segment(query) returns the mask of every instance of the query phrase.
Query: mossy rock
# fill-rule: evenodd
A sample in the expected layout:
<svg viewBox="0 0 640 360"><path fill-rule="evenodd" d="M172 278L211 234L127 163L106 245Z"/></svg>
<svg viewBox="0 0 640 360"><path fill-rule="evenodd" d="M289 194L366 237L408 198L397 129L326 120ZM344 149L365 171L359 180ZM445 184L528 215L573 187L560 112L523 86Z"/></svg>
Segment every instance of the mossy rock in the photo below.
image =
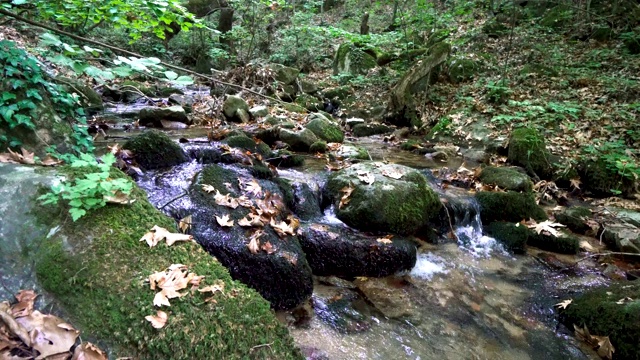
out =
<svg viewBox="0 0 640 360"><path fill-rule="evenodd" d="M314 143L310 146L309 151L311 153L325 153L327 150L327 144L326 142L321 140Z"/></svg>
<svg viewBox="0 0 640 360"><path fill-rule="evenodd" d="M400 144L400 148L403 150L408 151L413 151L422 147L422 143L419 141L411 139L408 140Z"/></svg>
<svg viewBox="0 0 640 360"><path fill-rule="evenodd" d="M275 79L285 85L290 85L294 83L298 77L300 70L295 68L290 67L275 63L269 65L269 67L275 71Z"/></svg>
<svg viewBox="0 0 640 360"><path fill-rule="evenodd" d="M276 153L273 158L269 160L269 163L277 167L282 168L298 167L304 165L304 157L300 155L295 154L290 151L286 150L281 150Z"/></svg>
<svg viewBox="0 0 640 360"><path fill-rule="evenodd" d="M471 80L476 73L480 70L480 64L474 60L462 58L454 58L448 62L448 76L450 81L455 84L466 81Z"/></svg>
<svg viewBox="0 0 640 360"><path fill-rule="evenodd" d="M124 149L131 150L134 154L134 158L139 165L145 169L151 169L164 168L177 165L189 160L181 147L164 133L156 130L150 130L134 137L127 141L123 146Z"/></svg>
<svg viewBox="0 0 640 360"><path fill-rule="evenodd" d="M342 86L340 86L329 88L328 88L322 91L322 95L326 98L331 100L334 99L343 100L350 96L353 92L353 90L350 86L346 85Z"/></svg>
<svg viewBox="0 0 640 360"><path fill-rule="evenodd" d="M527 244L541 249L558 253L569 254L576 254L579 250L579 239L571 233L561 231L559 232L560 236L554 236L543 231L539 234L531 231Z"/></svg>
<svg viewBox="0 0 640 360"><path fill-rule="evenodd" d="M309 129L306 128L297 132L292 130L284 129L280 129L279 134L279 139L290 146L292 150L299 151L308 151L311 145L319 140L317 136Z"/></svg>
<svg viewBox="0 0 640 360"><path fill-rule="evenodd" d="M503 244L505 248L516 253L523 254L526 250L527 241L531 232L527 227L518 223L504 222L494 222L484 227L485 232Z"/></svg>
<svg viewBox="0 0 640 360"><path fill-rule="evenodd" d="M98 339L100 345L108 349L110 358L133 357L143 359L195 359L214 358L237 359L278 356L284 359L303 359L286 330L276 319L267 301L253 290L231 278L227 270L195 243L179 243L170 247L162 243L152 249L138 239L156 224L176 233L175 222L158 211L148 202L144 193L136 187L131 196L136 201L129 205L110 205L93 211L76 222L63 221L51 215L58 213L48 210L42 214L42 220L51 226L65 224L55 235L42 240L35 265L38 280L68 315L65 319L84 332L83 336ZM191 272L205 276L201 286L224 283L224 292L213 295L217 303L204 301L210 295L195 291L171 300L171 306L161 309L168 313L168 326L161 330L154 329L144 316L156 314L157 308L153 304L155 292L145 280L153 273L164 270L172 264L185 264ZM256 349L255 345L270 343L267 349ZM121 172L114 170L111 177L125 177Z"/></svg>
<svg viewBox="0 0 640 360"><path fill-rule="evenodd" d="M509 141L508 152L508 161L515 165L521 166L526 169L529 174L538 176L543 179L550 179L553 175L553 168L550 158L551 156L546 147L543 135L535 129L531 128L520 128L512 131Z"/></svg>
<svg viewBox="0 0 640 360"><path fill-rule="evenodd" d="M339 143L343 142L344 138L344 134L340 127L331 121L327 119L323 116L316 116L304 126L313 132L318 138L327 142Z"/></svg>
<svg viewBox="0 0 640 360"><path fill-rule="evenodd" d="M236 135L228 137L223 141L230 146L247 150L253 153L258 153L266 157L270 157L272 154L271 148L263 142L256 143L254 140L244 135Z"/></svg>
<svg viewBox="0 0 640 360"><path fill-rule="evenodd" d="M600 197L614 196L618 191L622 196L629 197L634 193L637 185L635 181L628 177L624 177L620 175L616 168L614 171L612 166L608 166L604 159L590 160L592 159L584 158L579 161L577 169L582 182L582 189L590 192L594 195Z"/></svg>
<svg viewBox="0 0 640 360"><path fill-rule="evenodd" d="M373 68L377 65L376 58L370 54L370 52L360 47L353 43L347 42L340 45L335 55L333 65L333 75L343 74L341 73L356 75L365 75L368 71L368 70Z"/></svg>
<svg viewBox="0 0 640 360"><path fill-rule="evenodd" d="M574 325L581 327L586 326L592 335L608 336L615 349L614 359L625 360L636 360L640 359L640 307L640 284L637 280L633 282L623 282L606 287L588 290L583 294L573 299L572 303L564 309L560 309L560 320L572 330Z"/></svg>
<svg viewBox="0 0 640 360"><path fill-rule="evenodd" d="M489 166L481 170L483 171L479 174L479 179L485 184L498 186L500 188L504 190L529 192L532 191L533 184L530 178L524 173L513 167L499 167Z"/></svg>
<svg viewBox="0 0 640 360"><path fill-rule="evenodd" d="M339 171L331 175L326 186L326 195L335 204L337 217L348 225L358 229L368 231L393 232L401 234L411 234L426 226L430 220L436 218L442 206L438 196L429 185L425 176L413 169L395 164L360 163ZM348 203L338 206L343 194L342 189L349 186L355 187ZM374 182L370 184L364 183L359 179L362 173L374 178ZM387 171L401 175L400 179L394 179L383 174Z"/></svg>
<svg viewBox="0 0 640 360"><path fill-rule="evenodd" d="M368 124L358 124L353 127L352 131L354 136L359 137L363 137L375 135L380 134L384 134L392 132L394 128L383 124L373 123Z"/></svg>
<svg viewBox="0 0 640 360"><path fill-rule="evenodd" d="M307 112L306 108L302 106L295 104L289 103L287 103L283 105L283 107L286 111L303 114Z"/></svg>
<svg viewBox="0 0 640 360"><path fill-rule="evenodd" d="M534 195L531 193L522 193L510 191L504 192L489 192L483 191L477 193L475 197L480 206L482 222L487 224L498 221L518 222L532 218L535 220L546 220L547 216L543 209L536 204Z"/></svg>
<svg viewBox="0 0 640 360"><path fill-rule="evenodd" d="M315 111L322 110L324 107L323 102L317 98L308 94L304 93L297 96L295 100L295 104L303 107L309 111Z"/></svg>
<svg viewBox="0 0 640 360"><path fill-rule="evenodd" d="M570 207L562 211L555 214L556 221L564 225L573 232L583 234L590 230L592 228L585 221L592 218L592 213L588 208L579 206L573 206L575 207Z"/></svg>

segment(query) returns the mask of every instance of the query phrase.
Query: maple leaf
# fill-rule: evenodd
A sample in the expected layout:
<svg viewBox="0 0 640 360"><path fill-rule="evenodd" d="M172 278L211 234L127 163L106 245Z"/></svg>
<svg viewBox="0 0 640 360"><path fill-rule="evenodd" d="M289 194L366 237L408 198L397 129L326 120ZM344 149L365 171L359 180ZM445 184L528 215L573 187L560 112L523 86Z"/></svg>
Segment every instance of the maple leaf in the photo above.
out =
<svg viewBox="0 0 640 360"><path fill-rule="evenodd" d="M236 200L240 206L247 208L249 208L253 206L253 204L251 200L247 197L243 195L237 198L236 199Z"/></svg>
<svg viewBox="0 0 640 360"><path fill-rule="evenodd" d="M184 241L193 241L193 237L190 235L177 233L173 233L164 228L155 225L151 230L151 231L144 234L140 241L146 241L149 246L152 247L156 246L160 241L165 240L168 246L172 246L175 242Z"/></svg>
<svg viewBox="0 0 640 360"><path fill-rule="evenodd" d="M81 345L76 347L72 356L71 360L108 360L108 358L105 353L105 352L100 349L93 344L89 342L83 342Z"/></svg>
<svg viewBox="0 0 640 360"><path fill-rule="evenodd" d="M615 349L611 343L609 337L607 336L594 336L596 335L592 336L597 340L598 349L597 350L598 355L604 358L611 359L612 359L613 354L615 351Z"/></svg>
<svg viewBox="0 0 640 360"><path fill-rule="evenodd" d="M565 227L565 225L547 220L537 224L534 220L528 227L534 230L538 234L544 232L551 235L555 237L560 237L564 236L554 228L559 227Z"/></svg>
<svg viewBox="0 0 640 360"><path fill-rule="evenodd" d="M62 164L63 162L62 160L53 158L52 156L48 154L40 161L40 164L44 166L54 166Z"/></svg>
<svg viewBox="0 0 640 360"><path fill-rule="evenodd" d="M216 191L216 190L212 185L204 184L202 186L203 191L210 193Z"/></svg>
<svg viewBox="0 0 640 360"><path fill-rule="evenodd" d="M260 226L264 226L264 222L262 220L261 216L253 212L249 213L245 217L238 220L238 225L245 227Z"/></svg>
<svg viewBox="0 0 640 360"><path fill-rule="evenodd" d="M572 303L572 299L568 299L554 305L560 308L565 309Z"/></svg>
<svg viewBox="0 0 640 360"><path fill-rule="evenodd" d="M216 294L214 293L219 292L223 293L224 287L224 283L220 280L218 280L215 285L210 285L200 289L197 290L202 293L206 292L210 292Z"/></svg>
<svg viewBox="0 0 640 360"><path fill-rule="evenodd" d="M384 244L391 244L392 242L391 238L394 236L390 234L385 236L381 238L379 238L378 237L377 242Z"/></svg>
<svg viewBox="0 0 640 360"><path fill-rule="evenodd" d="M146 320L150 322L153 327L157 329L163 328L167 322L168 316L164 311L158 310L156 314L157 315L150 315L145 317Z"/></svg>
<svg viewBox="0 0 640 360"><path fill-rule="evenodd" d="M192 223L192 215L189 215L181 219L180 220L178 226L179 229L184 233L185 233L191 229Z"/></svg>
<svg viewBox="0 0 640 360"><path fill-rule="evenodd" d="M339 191L343 193L343 194L338 205L338 209L340 209L344 206L348 204L350 201L350 196L354 190L355 188L351 186L351 184L347 185L349 186L344 187Z"/></svg>
<svg viewBox="0 0 640 360"><path fill-rule="evenodd" d="M28 316L33 312L35 299L39 296L32 290L21 290L14 296L18 302L11 307L11 313L14 318L18 318L24 316Z"/></svg>
<svg viewBox="0 0 640 360"><path fill-rule="evenodd" d="M48 358L53 355L64 353L68 353L71 348L75 343L79 335L79 332L63 320L53 315L45 314L41 314L33 318L35 322L27 325L29 329L29 335L31 343L31 347L39 352L37 359L41 359ZM32 315L40 312L34 311ZM20 319L27 319L25 317Z"/></svg>
<svg viewBox="0 0 640 360"><path fill-rule="evenodd" d="M239 205L238 201L229 194L223 195L220 192L216 190L216 194L214 197L216 204L234 209L238 207Z"/></svg>
<svg viewBox="0 0 640 360"><path fill-rule="evenodd" d="M107 203L120 204L130 204L136 201L134 200L136 199L131 200L127 194L122 192L123 191L115 191L110 195L106 195L105 194L104 199Z"/></svg>
<svg viewBox="0 0 640 360"><path fill-rule="evenodd" d="M234 221L229 219L229 215L227 214L220 217L216 215L215 217L219 225L223 227L233 227L234 225Z"/></svg>
<svg viewBox="0 0 640 360"><path fill-rule="evenodd" d="M276 232L279 236L284 237L288 235L295 235L295 229L290 225L283 221L281 221L277 223L276 222L273 217L272 219L271 217L270 225Z"/></svg>
<svg viewBox="0 0 640 360"><path fill-rule="evenodd" d="M580 185L582 184L580 179L578 178L574 178L576 179L570 179L570 186L574 187L572 188L580 189Z"/></svg>
<svg viewBox="0 0 640 360"><path fill-rule="evenodd" d="M243 182L244 188L244 190L255 197L259 197L263 194L262 189L258 182L254 179L250 180L252 181L247 182Z"/></svg>

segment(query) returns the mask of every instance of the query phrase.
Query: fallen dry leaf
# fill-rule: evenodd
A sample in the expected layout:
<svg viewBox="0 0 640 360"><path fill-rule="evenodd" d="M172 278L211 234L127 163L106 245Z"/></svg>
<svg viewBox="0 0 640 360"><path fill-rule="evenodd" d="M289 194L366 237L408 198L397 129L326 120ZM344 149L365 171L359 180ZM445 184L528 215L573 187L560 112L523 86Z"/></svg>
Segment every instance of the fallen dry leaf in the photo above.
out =
<svg viewBox="0 0 640 360"><path fill-rule="evenodd" d="M284 237L288 236L286 235L291 235L291 236L295 235L295 229L289 224L283 221L277 222L272 218L271 217L270 225L276 232L279 236Z"/></svg>
<svg viewBox="0 0 640 360"><path fill-rule="evenodd" d="M266 243L265 243L260 246L261 250L265 251L267 254L271 254L275 252L276 250L273 246L268 240Z"/></svg>
<svg viewBox="0 0 640 360"><path fill-rule="evenodd" d="M156 246L160 241L165 240L168 246L172 246L175 242L186 241L193 241L193 237L190 235L177 233L173 233L164 228L155 225L149 232L145 233L139 241L144 241L151 247Z"/></svg>
<svg viewBox="0 0 640 360"><path fill-rule="evenodd" d="M157 272L149 276L150 287L153 291L157 288L162 290L155 295L153 302L155 306L170 306L169 298L170 299L183 296L187 293L180 293L179 291L187 288L192 280L197 276L196 274L189 272L186 266L181 264L172 264L169 268L162 272Z"/></svg>
<svg viewBox="0 0 640 360"><path fill-rule="evenodd" d="M264 234L263 230L256 230L252 235L250 238L250 242L247 245L247 246L249 250L252 254L257 254L259 251L260 245L259 238Z"/></svg>
<svg viewBox="0 0 640 360"><path fill-rule="evenodd" d="M168 315L164 311L158 310L156 314L157 315L150 315L145 317L146 320L150 322L153 327L157 329L163 328L165 326L168 319Z"/></svg>
<svg viewBox="0 0 640 360"><path fill-rule="evenodd" d="M216 191L216 190L212 185L204 184L202 186L203 191L210 193Z"/></svg>
<svg viewBox="0 0 640 360"><path fill-rule="evenodd" d="M576 189L580 189L580 185L582 184L580 179L578 178L574 178L576 179L570 179L570 186L571 186Z"/></svg>
<svg viewBox="0 0 640 360"><path fill-rule="evenodd" d="M238 225L244 227L263 226L265 225L263 221L262 220L261 216L253 212L249 213L245 217L238 220Z"/></svg>
<svg viewBox="0 0 640 360"><path fill-rule="evenodd" d="M568 299L554 305L560 308L565 309L572 303L572 299Z"/></svg>
<svg viewBox="0 0 640 360"><path fill-rule="evenodd" d="M180 220L178 226L181 232L185 233L191 229L192 223L192 215L189 215L181 219Z"/></svg>
<svg viewBox="0 0 640 360"><path fill-rule="evenodd" d="M35 299L39 296L32 290L21 290L14 296L18 302L11 307L11 312L13 317L16 318L29 315L33 312Z"/></svg>
<svg viewBox="0 0 640 360"><path fill-rule="evenodd" d="M391 244L392 242L391 238L394 236L390 234L383 237L377 239L377 242L384 244Z"/></svg>
<svg viewBox="0 0 640 360"><path fill-rule="evenodd" d="M362 170L357 172L357 176L359 180L369 185L373 184L375 181L375 176L372 174L368 172Z"/></svg>
<svg viewBox="0 0 640 360"><path fill-rule="evenodd" d="M258 182L254 179L250 180L252 181L246 182L242 182L244 189L247 193L251 194L255 197L260 197L262 194L262 189Z"/></svg>
<svg viewBox="0 0 640 360"><path fill-rule="evenodd" d="M53 315L43 315L42 322L42 327L35 328L29 333L33 349L37 350L41 354L35 359L43 359L56 354L64 353L68 353L79 335L79 331L75 330L72 326L66 323L61 319Z"/></svg>
<svg viewBox="0 0 640 360"><path fill-rule="evenodd" d="M216 190L216 194L214 197L216 204L234 209L238 207L239 205L238 201L229 194L223 195L220 192Z"/></svg>
<svg viewBox="0 0 640 360"><path fill-rule="evenodd" d="M540 223L536 223L535 221L531 220L527 226L532 229L538 234L542 232L549 234L555 237L560 237L564 236L554 228L558 227L565 227L565 225L547 220Z"/></svg>
<svg viewBox="0 0 640 360"><path fill-rule="evenodd" d="M348 186L344 187L339 191L343 193L343 194L338 205L338 209L342 209L343 206L347 205L350 201L350 196L354 190L355 189L350 183Z"/></svg>
<svg viewBox="0 0 640 360"><path fill-rule="evenodd" d="M108 358L104 352L92 343L88 342L83 342L81 345L76 347L73 354L71 360L108 360Z"/></svg>
<svg viewBox="0 0 640 360"><path fill-rule="evenodd" d="M397 180L401 178L404 174L401 172L396 168L390 168L386 167L388 168L384 168L381 170L381 174L387 177L389 177Z"/></svg>
<svg viewBox="0 0 640 360"><path fill-rule="evenodd" d="M230 220L228 214L226 214L220 217L216 215L215 217L218 224L223 227L233 227L234 225L234 220Z"/></svg>
<svg viewBox="0 0 640 360"><path fill-rule="evenodd" d="M104 199L107 203L118 204L130 204L136 201L131 199L130 200L129 196L121 191L117 191L112 193L112 195L106 195L105 194Z"/></svg>
<svg viewBox="0 0 640 360"><path fill-rule="evenodd" d="M608 336L599 336L590 334L590 333L586 325L582 328L579 327L574 324L574 328L576 337L580 340L585 342L595 348L597 348L598 355L604 358L611 359L615 350L615 349L611 343Z"/></svg>

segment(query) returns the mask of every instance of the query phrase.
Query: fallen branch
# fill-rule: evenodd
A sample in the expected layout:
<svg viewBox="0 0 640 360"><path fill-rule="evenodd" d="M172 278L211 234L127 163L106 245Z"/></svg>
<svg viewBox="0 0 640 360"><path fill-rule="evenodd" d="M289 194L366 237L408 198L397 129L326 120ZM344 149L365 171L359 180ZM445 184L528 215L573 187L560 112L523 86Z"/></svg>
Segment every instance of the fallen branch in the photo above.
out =
<svg viewBox="0 0 640 360"><path fill-rule="evenodd" d="M262 344L254 346L249 350L252 351L253 351L260 348L264 347L268 347L270 348L273 343L273 342L270 343Z"/></svg>
<svg viewBox="0 0 640 360"><path fill-rule="evenodd" d="M143 56L139 54L98 41L93 40L77 35L28 19L4 9L0 8L0 14L7 16L34 26L46 29L69 37L76 40L81 41L105 48L134 57L143 58ZM212 82L242 90L278 103L285 103L285 102L249 89L239 85L228 83L200 73L181 67L164 62L160 62L160 64L168 68L184 72L196 77L208 80Z"/></svg>

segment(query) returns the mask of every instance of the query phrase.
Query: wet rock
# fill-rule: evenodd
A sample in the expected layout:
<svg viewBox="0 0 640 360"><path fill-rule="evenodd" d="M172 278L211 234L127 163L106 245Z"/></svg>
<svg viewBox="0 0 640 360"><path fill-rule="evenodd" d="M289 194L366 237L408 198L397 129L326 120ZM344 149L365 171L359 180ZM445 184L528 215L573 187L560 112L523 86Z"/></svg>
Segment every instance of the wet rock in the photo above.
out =
<svg viewBox="0 0 640 360"><path fill-rule="evenodd" d="M248 122L250 119L249 107L245 100L238 96L232 95L228 95L224 102L222 110L226 118L231 121L238 122Z"/></svg>
<svg viewBox="0 0 640 360"><path fill-rule="evenodd" d="M640 299L640 283L624 281L613 285L601 288L588 290L583 294L573 299L572 303L564 309L559 309L560 319L565 325L572 329L574 324L580 327L586 326L592 335L608 336L615 349L614 359L636 360L640 351L640 307L637 299Z"/></svg>
<svg viewBox="0 0 640 360"><path fill-rule="evenodd" d="M275 156L267 161L278 168L285 168L298 167L304 165L304 157L300 155L295 154L285 149L276 151L278 152L272 156Z"/></svg>
<svg viewBox="0 0 640 360"><path fill-rule="evenodd" d="M324 351L320 349L309 347L301 347L301 351L306 360L330 360L328 354Z"/></svg>
<svg viewBox="0 0 640 360"><path fill-rule="evenodd" d="M576 254L579 250L579 239L570 233L562 231L559 232L559 237L543 231L539 234L531 231L528 239L527 244L544 250L566 254Z"/></svg>
<svg viewBox="0 0 640 360"><path fill-rule="evenodd" d="M389 318L393 318L410 317L415 315L416 310L407 294L403 289L404 286L408 286L398 279L391 277L378 279L374 278L356 279L354 282L357 287L372 304L383 314Z"/></svg>
<svg viewBox="0 0 640 360"><path fill-rule="evenodd" d="M99 111L104 109L104 105L103 101L102 96L98 93L91 87L87 85L82 81L63 77L59 77L62 81L63 84L70 84L66 86L68 93L79 92L80 94L80 101L82 105L87 111L92 112Z"/></svg>
<svg viewBox="0 0 640 360"><path fill-rule="evenodd" d="M285 85L289 85L293 84L296 80L300 72L301 71L295 68L289 67L279 64L274 63L269 65L270 68L275 71L275 79Z"/></svg>
<svg viewBox="0 0 640 360"><path fill-rule="evenodd" d="M543 135L539 133L536 129L530 128L521 128L513 130L509 139L508 154L508 161L515 165L522 166L529 174L537 176L543 179L549 179L553 174L553 170L549 152L546 147Z"/></svg>
<svg viewBox="0 0 640 360"><path fill-rule="evenodd" d="M333 74L336 75L343 73L355 75L365 75L368 71L368 70L373 68L377 65L375 57L363 49L352 43L348 42L341 44L336 53L333 64Z"/></svg>
<svg viewBox="0 0 640 360"><path fill-rule="evenodd" d="M475 197L480 205L482 222L487 224L497 221L501 221L518 222L532 218L536 220L546 220L547 216L543 209L538 206L532 193L520 193L511 191L503 192L489 192L483 191L477 193Z"/></svg>
<svg viewBox="0 0 640 360"><path fill-rule="evenodd" d="M309 151L311 153L324 153L328 150L327 145L328 144L324 141L317 141L310 146Z"/></svg>
<svg viewBox="0 0 640 360"><path fill-rule="evenodd" d="M134 154L135 161L144 169L153 169L170 167L188 161L188 158L182 148L175 142L168 137L165 133L155 130L150 130L134 137L127 141L123 146L124 149L131 150Z"/></svg>
<svg viewBox="0 0 640 360"><path fill-rule="evenodd" d="M328 197L335 205L337 217L352 227L367 231L395 232L401 234L410 234L427 225L430 219L437 217L439 211L442 205L436 193L432 190L425 177L420 172L405 166L394 164L372 163L360 163L339 171L331 175L327 183L326 190ZM354 190L349 197L349 202L339 205L344 194L342 188L353 186Z"/></svg>
<svg viewBox="0 0 640 360"><path fill-rule="evenodd" d="M191 122L186 113L185 109L180 106L174 105L176 106L164 107L147 107L142 109L139 114L140 124L144 126L162 127L162 120L177 122L189 125Z"/></svg>
<svg viewBox="0 0 640 360"><path fill-rule="evenodd" d="M252 139L244 135L237 135L233 136L230 136L223 141L230 146L247 150L253 153L258 153L265 157L271 157L272 153L271 148L263 142L257 143Z"/></svg>
<svg viewBox="0 0 640 360"><path fill-rule="evenodd" d="M630 224L620 223L613 223L615 224L610 224L603 228L598 232L598 237L601 237L606 244L611 248L617 251L640 254L640 228L634 226Z"/></svg>
<svg viewBox="0 0 640 360"><path fill-rule="evenodd" d="M616 195L613 190L619 191L622 196L629 197L634 193L637 186L634 179L621 176L617 171L610 168L602 158L596 161L585 158L579 162L577 167L578 173L582 181L582 186L583 190L591 192L595 196L603 197Z"/></svg>
<svg viewBox="0 0 640 360"><path fill-rule="evenodd" d="M485 164L489 163L490 158L490 154L483 150L477 149L467 149L462 151L463 158L465 162L480 164Z"/></svg>
<svg viewBox="0 0 640 360"><path fill-rule="evenodd" d="M242 195L255 199L251 194L241 191L238 178L250 179L236 168L219 166L214 164L203 169L190 189L190 208L182 210L193 215L193 224L192 234L203 247L229 269L231 276L255 289L277 309L290 309L294 308L310 297L313 288L311 270L296 236L280 238L270 226L261 227L264 233L259 240L261 244L269 243L276 251L270 254L262 250L255 254L251 253L247 245L253 230L236 225L232 227L221 227L214 217L228 215L230 219L236 221L246 216L249 210L240 206L234 209L217 205L212 195L204 192L201 185L206 184L211 185L223 194L229 194L234 197ZM258 180L263 190L283 198L278 185L266 180Z"/></svg>
<svg viewBox="0 0 640 360"><path fill-rule="evenodd" d="M609 279L618 281L621 280L626 280L627 276L625 272L617 266L616 266L612 264L607 264L602 272L602 275Z"/></svg>
<svg viewBox="0 0 640 360"><path fill-rule="evenodd" d="M481 170L483 171L479 174L479 179L485 184L496 186L504 190L529 192L532 191L533 183L527 174L519 168L515 167L499 167L489 166Z"/></svg>
<svg viewBox="0 0 640 360"><path fill-rule="evenodd" d="M267 106L262 105L260 106L255 106L250 109L249 110L250 115L255 118L263 117L269 115L269 111L267 107Z"/></svg>
<svg viewBox="0 0 640 360"><path fill-rule="evenodd" d="M613 207L607 207L607 209L611 211L616 213L616 218L623 222L625 222L640 228L640 212L621 208Z"/></svg>
<svg viewBox="0 0 640 360"><path fill-rule="evenodd" d="M416 247L413 242L405 238L392 238L390 243L377 241L378 237L370 236L339 226L315 224L303 225L300 230L300 241L314 275L325 276L336 276L346 278L352 278L361 276L374 277L382 277L413 268L416 262Z"/></svg>
<svg viewBox="0 0 640 360"><path fill-rule="evenodd" d="M353 127L352 131L354 136L358 137L362 137L393 132L394 128L383 124L370 123L372 124L358 124Z"/></svg>
<svg viewBox="0 0 640 360"><path fill-rule="evenodd" d="M564 225L569 229L575 233L584 234L592 228L585 221L592 218L592 213L588 208L579 206L575 206L567 208L560 212L555 215L556 221Z"/></svg>
<svg viewBox="0 0 640 360"><path fill-rule="evenodd" d="M314 296L313 301L314 310L318 318L339 333L346 334L351 334L363 332L369 330L371 326L368 315L369 309L362 296L352 291L341 289L336 293L327 299Z"/></svg>
<svg viewBox="0 0 640 360"><path fill-rule="evenodd" d="M281 141L289 145L292 150L297 151L302 151L307 152L312 144L319 140L317 136L309 129L304 129L296 132L291 130L285 129L280 129L279 133L279 137Z"/></svg>
<svg viewBox="0 0 640 360"><path fill-rule="evenodd" d="M364 124L365 122L365 120L361 118L349 118L345 120L346 127L347 126L351 128L352 128L359 124Z"/></svg>
<svg viewBox="0 0 640 360"><path fill-rule="evenodd" d="M171 94L168 99L169 103L176 105L178 105L184 108L186 113L191 113L193 109L193 105L195 101L193 97L184 95L182 94Z"/></svg>
<svg viewBox="0 0 640 360"><path fill-rule="evenodd" d="M304 126L310 130L319 138L327 142L341 143L344 139L344 134L340 127L322 115L318 114L313 114L310 121Z"/></svg>
<svg viewBox="0 0 640 360"><path fill-rule="evenodd" d="M345 158L363 160L371 160L368 151L364 148L359 146L349 145L343 144L335 153L336 156L340 158Z"/></svg>
<svg viewBox="0 0 640 360"><path fill-rule="evenodd" d="M291 210L302 220L309 220L320 217L323 215L320 207L319 194L313 191L307 183L297 182L292 183L293 198L293 202L291 205Z"/></svg>
<svg viewBox="0 0 640 360"><path fill-rule="evenodd" d="M526 226L509 222L494 222L484 227L486 233L497 240L505 246L505 248L516 253L523 254L526 250L526 245L530 234L530 230Z"/></svg>

